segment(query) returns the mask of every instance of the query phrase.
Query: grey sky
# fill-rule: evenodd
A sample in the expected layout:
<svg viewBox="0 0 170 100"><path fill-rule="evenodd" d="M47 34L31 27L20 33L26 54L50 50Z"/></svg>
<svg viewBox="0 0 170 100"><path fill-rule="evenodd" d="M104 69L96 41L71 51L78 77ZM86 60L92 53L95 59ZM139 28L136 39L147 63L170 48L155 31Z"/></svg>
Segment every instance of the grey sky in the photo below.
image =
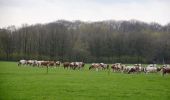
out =
<svg viewBox="0 0 170 100"><path fill-rule="evenodd" d="M142 21L148 22L148 23L152 22L156 22L161 24L164 25L170 22L170 0L0 0L0 27L6 27L9 25L13 25L20 26L25 23L31 24L40 23L45 23L55 21L60 19L71 20L93 21L110 20L125 20L136 19Z"/></svg>

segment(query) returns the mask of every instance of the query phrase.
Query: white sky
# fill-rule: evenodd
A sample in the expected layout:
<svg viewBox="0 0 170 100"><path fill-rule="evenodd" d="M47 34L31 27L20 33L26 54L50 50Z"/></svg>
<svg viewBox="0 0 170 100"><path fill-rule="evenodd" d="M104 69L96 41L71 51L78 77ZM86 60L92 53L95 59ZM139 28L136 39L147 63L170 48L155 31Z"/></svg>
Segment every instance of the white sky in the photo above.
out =
<svg viewBox="0 0 170 100"><path fill-rule="evenodd" d="M156 22L161 24L164 25L170 22L170 0L0 0L0 27L6 27L9 25L13 25L20 26L25 23L30 24L42 23L46 23L62 19L68 20L72 21L73 20L92 21L111 20L129 20L134 19L150 23L151 22Z"/></svg>

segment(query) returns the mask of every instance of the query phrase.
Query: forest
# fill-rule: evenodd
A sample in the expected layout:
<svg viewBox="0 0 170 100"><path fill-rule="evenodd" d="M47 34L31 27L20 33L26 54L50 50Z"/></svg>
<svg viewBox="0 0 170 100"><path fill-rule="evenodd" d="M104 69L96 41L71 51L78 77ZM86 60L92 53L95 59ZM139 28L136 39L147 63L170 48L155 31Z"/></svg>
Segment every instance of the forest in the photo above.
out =
<svg viewBox="0 0 170 100"><path fill-rule="evenodd" d="M78 21L80 20L73 21L61 20L57 20L57 21L44 24L36 24L32 25L24 24L21 27L11 26L4 28L0 28L0 60L13 61L17 61L21 59L26 59L49 60L53 60L57 61L58 60L63 62L68 61L70 62L75 61L82 61L86 63L98 62L109 63L114 63L118 62L125 63L170 63L170 23L165 25L161 25L157 23L148 23L136 20L122 21L108 20L104 21L88 22Z"/></svg>

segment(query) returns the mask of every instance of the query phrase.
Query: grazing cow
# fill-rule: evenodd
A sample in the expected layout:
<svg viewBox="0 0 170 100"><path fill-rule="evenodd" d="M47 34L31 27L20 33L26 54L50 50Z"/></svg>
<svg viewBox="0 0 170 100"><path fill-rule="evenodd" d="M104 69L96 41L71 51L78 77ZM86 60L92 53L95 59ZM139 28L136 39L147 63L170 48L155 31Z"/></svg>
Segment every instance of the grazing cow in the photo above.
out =
<svg viewBox="0 0 170 100"><path fill-rule="evenodd" d="M128 70L128 74L132 73L136 73L134 72L138 73L143 71L145 70L141 67L137 66L134 66Z"/></svg>
<svg viewBox="0 0 170 100"><path fill-rule="evenodd" d="M27 65L29 65L32 66L30 65L35 66L36 64L37 60L28 60L27 63Z"/></svg>
<svg viewBox="0 0 170 100"><path fill-rule="evenodd" d="M154 73L159 71L157 67L149 66L148 65L145 69L145 73Z"/></svg>
<svg viewBox="0 0 170 100"><path fill-rule="evenodd" d="M134 64L134 68L136 72L139 72L141 65L142 64Z"/></svg>
<svg viewBox="0 0 170 100"><path fill-rule="evenodd" d="M41 66L43 66L48 67L49 63L49 61L43 61L42 63L41 61Z"/></svg>
<svg viewBox="0 0 170 100"><path fill-rule="evenodd" d="M56 66L56 63L53 61L49 61L48 64L49 67Z"/></svg>
<svg viewBox="0 0 170 100"><path fill-rule="evenodd" d="M144 72L145 70L145 68L143 67L139 67L139 72Z"/></svg>
<svg viewBox="0 0 170 100"><path fill-rule="evenodd" d="M162 69L162 73L163 77L166 73L169 73L170 75L170 67L163 67Z"/></svg>
<svg viewBox="0 0 170 100"><path fill-rule="evenodd" d="M90 67L89 66L89 70L94 68L95 64L98 64L96 63L92 63Z"/></svg>
<svg viewBox="0 0 170 100"><path fill-rule="evenodd" d="M112 63L111 68L113 71L113 72L117 71L117 68L115 64L113 64Z"/></svg>
<svg viewBox="0 0 170 100"><path fill-rule="evenodd" d="M37 60L33 60L32 66L37 66Z"/></svg>
<svg viewBox="0 0 170 100"><path fill-rule="evenodd" d="M96 69L97 72L98 70L103 68L101 66L99 63L92 63L90 67L89 66L89 70L94 69Z"/></svg>
<svg viewBox="0 0 170 100"><path fill-rule="evenodd" d="M64 62L63 65L64 69L69 67L70 65L70 63L68 62Z"/></svg>
<svg viewBox="0 0 170 100"><path fill-rule="evenodd" d="M45 62L43 61L36 61L36 65L39 67L40 67L42 62Z"/></svg>
<svg viewBox="0 0 170 100"><path fill-rule="evenodd" d="M127 72L128 74L136 72L136 70L135 66L126 66L123 70L123 72Z"/></svg>
<svg viewBox="0 0 170 100"><path fill-rule="evenodd" d="M32 60L28 60L27 63L27 65L32 65L34 61Z"/></svg>
<svg viewBox="0 0 170 100"><path fill-rule="evenodd" d="M137 70L136 67L133 67L128 70L128 74L137 72L138 68Z"/></svg>
<svg viewBox="0 0 170 100"><path fill-rule="evenodd" d="M22 65L26 65L27 63L27 61L25 60L21 60L18 62L18 66Z"/></svg>
<svg viewBox="0 0 170 100"><path fill-rule="evenodd" d="M73 67L74 65L73 69L77 69L75 68L79 69L83 68L85 64L82 62L74 62L74 63Z"/></svg>
<svg viewBox="0 0 170 100"><path fill-rule="evenodd" d="M56 68L58 66L59 67L61 63L60 61L56 61Z"/></svg>
<svg viewBox="0 0 170 100"><path fill-rule="evenodd" d="M109 65L108 64L100 63L100 65L102 68L103 69L109 69Z"/></svg>
<svg viewBox="0 0 170 100"><path fill-rule="evenodd" d="M113 71L113 72L118 71L119 72L123 70L125 66L126 65L122 65L121 63L114 63L116 64L112 64L111 67Z"/></svg>
<svg viewBox="0 0 170 100"><path fill-rule="evenodd" d="M138 72L144 72L144 67L142 67L142 64L134 64L136 71L136 72L140 73Z"/></svg>
<svg viewBox="0 0 170 100"><path fill-rule="evenodd" d="M70 69L75 69L75 65L76 67L75 62L71 62L69 65Z"/></svg>
<svg viewBox="0 0 170 100"><path fill-rule="evenodd" d="M133 73L138 73L144 71L144 67L141 66L141 64L133 64L135 65L131 66L124 67L123 72L127 72L128 74Z"/></svg>

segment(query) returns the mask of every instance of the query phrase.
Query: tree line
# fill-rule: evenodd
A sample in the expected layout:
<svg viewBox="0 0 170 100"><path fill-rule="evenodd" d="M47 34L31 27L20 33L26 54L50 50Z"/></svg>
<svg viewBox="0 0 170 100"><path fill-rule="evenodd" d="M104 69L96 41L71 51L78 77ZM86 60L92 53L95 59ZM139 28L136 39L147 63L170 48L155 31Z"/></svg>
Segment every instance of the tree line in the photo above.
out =
<svg viewBox="0 0 170 100"><path fill-rule="evenodd" d="M24 24L19 29L14 26L10 26L6 28L0 28L0 60L9 60L16 61L20 59L28 59L49 60L72 61L95 62L113 63L117 62L128 63L170 63L170 24L169 24L163 26L157 23L147 23L135 20L125 21L117 21L111 20L105 21L91 22L73 21L60 20L53 22L44 24L40 24L30 25Z"/></svg>

